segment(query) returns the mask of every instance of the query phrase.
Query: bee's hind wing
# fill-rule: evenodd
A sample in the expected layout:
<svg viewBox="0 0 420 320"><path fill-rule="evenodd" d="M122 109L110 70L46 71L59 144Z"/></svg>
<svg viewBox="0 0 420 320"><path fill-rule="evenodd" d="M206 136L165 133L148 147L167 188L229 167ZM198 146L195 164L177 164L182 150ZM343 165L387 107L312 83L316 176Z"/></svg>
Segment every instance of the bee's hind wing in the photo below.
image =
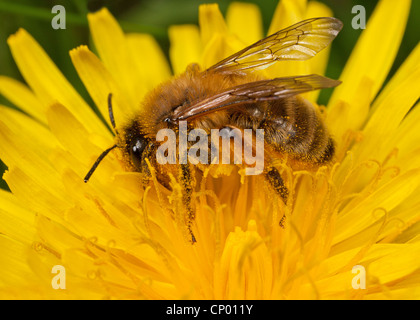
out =
<svg viewBox="0 0 420 320"><path fill-rule="evenodd" d="M175 121L191 119L224 109L235 107L245 104L254 103L262 101L274 100L288 97L319 89L334 87L340 84L340 81L314 74L308 75L287 77L251 82L233 87L210 97L197 102L189 106L181 106L174 110L170 121Z"/></svg>

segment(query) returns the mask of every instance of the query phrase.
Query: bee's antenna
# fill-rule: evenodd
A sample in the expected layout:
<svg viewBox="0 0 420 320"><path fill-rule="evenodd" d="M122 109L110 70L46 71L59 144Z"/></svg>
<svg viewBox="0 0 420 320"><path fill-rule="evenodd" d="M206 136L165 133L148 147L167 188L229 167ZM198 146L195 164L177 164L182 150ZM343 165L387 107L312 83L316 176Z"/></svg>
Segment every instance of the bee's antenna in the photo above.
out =
<svg viewBox="0 0 420 320"><path fill-rule="evenodd" d="M84 180L85 184L89 180L93 173L95 171L99 164L105 157L110 151L117 147L117 145L116 144L111 147L105 150L97 159L90 170L89 171L85 177Z"/></svg>
<svg viewBox="0 0 420 320"><path fill-rule="evenodd" d="M116 134L118 135L118 130L117 132L115 121L113 112L112 99L112 93L109 93L108 98L108 108L110 121L113 128Z"/></svg>
<svg viewBox="0 0 420 320"><path fill-rule="evenodd" d="M111 147L105 150L97 159L87 174L84 179L84 182L87 183L94 172L100 163L105 157L109 152L119 146L116 144ZM108 108L110 121L112 126L114 130L118 137L118 131L117 131L114 117L113 113L112 100L112 93L109 93L108 98Z"/></svg>

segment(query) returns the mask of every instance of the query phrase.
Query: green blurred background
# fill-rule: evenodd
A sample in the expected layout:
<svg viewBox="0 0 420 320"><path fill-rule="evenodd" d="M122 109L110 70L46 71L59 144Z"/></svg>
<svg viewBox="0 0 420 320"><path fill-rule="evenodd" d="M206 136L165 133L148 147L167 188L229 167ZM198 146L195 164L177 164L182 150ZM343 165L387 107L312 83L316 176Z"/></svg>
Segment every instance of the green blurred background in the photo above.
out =
<svg viewBox="0 0 420 320"><path fill-rule="evenodd" d="M89 103L93 104L70 61L68 51L81 44L90 44L86 14L91 11L95 11L104 6L108 8L119 21L124 31L151 33L157 40L167 55L169 46L167 27L173 24L198 23L198 4L217 2L225 15L229 3L234 1L224 0L213 1L179 0L77 0L71 1L49 0L0 0L0 74L23 80L12 58L6 41L9 35L15 32L19 27L23 27L33 35L74 86ZM360 4L366 8L367 20L377 4L378 0L317 0L328 5L334 12L335 16L343 21L345 26L339 36L333 43L330 59L326 75L333 78L338 78L345 63L362 30L351 29L351 21L354 16L351 12L353 6ZM406 33L394 64L388 77L388 80L419 41L420 17L420 0L413 0ZM267 32L271 19L277 5L278 0L252 1L243 1L257 4L261 10L264 26L264 31ZM66 30L54 30L51 26L51 21L54 16L51 12L51 8L58 3L66 8ZM320 97L320 103L325 103L330 93L326 90ZM0 176L8 168L0 161ZM0 179L0 188L8 189L6 183ZM12 105L0 96L0 104Z"/></svg>

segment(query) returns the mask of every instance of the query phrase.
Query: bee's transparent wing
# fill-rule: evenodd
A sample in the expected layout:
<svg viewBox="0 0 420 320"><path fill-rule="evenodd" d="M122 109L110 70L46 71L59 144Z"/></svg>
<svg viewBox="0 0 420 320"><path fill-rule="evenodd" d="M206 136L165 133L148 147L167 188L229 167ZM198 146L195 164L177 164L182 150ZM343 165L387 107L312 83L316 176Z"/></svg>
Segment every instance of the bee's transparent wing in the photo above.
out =
<svg viewBox="0 0 420 320"><path fill-rule="evenodd" d="M235 107L240 105L289 97L318 89L334 87L340 84L340 81L324 77L316 74L310 75L287 77L256 81L236 86L186 107L187 106L181 106L174 110L173 114L170 120L173 121L185 120L202 116L209 113L228 108Z"/></svg>
<svg viewBox="0 0 420 320"><path fill-rule="evenodd" d="M332 17L322 17L304 20L289 27L279 31L253 44L210 67L207 71L214 71L228 73L242 71L252 69L261 69L265 68L279 60L305 60L314 56L321 50L329 45L343 27L342 21Z"/></svg>

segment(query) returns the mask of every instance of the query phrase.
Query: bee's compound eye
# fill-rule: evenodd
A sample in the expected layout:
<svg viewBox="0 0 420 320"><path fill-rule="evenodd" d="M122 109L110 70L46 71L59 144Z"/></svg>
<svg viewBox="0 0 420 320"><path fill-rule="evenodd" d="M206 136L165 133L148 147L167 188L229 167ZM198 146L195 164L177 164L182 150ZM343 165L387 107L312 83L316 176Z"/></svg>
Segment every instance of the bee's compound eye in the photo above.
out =
<svg viewBox="0 0 420 320"><path fill-rule="evenodd" d="M142 155L147 143L144 139L134 139L131 143L130 147L130 151L131 159L133 163L136 167L140 169L141 167Z"/></svg>

